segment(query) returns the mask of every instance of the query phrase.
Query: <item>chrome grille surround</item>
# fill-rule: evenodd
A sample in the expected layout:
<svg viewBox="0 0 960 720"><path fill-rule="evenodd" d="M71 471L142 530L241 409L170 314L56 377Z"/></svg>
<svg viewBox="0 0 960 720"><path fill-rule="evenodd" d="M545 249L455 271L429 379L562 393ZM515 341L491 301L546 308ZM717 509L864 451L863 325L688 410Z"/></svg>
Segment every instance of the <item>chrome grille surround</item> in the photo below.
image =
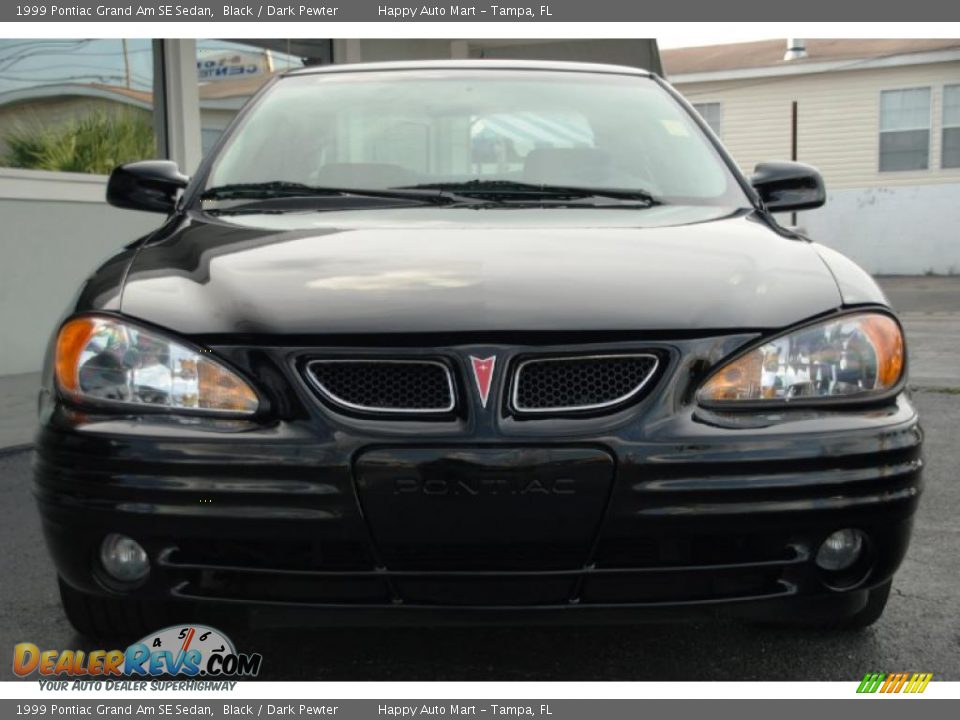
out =
<svg viewBox="0 0 960 720"><path fill-rule="evenodd" d="M660 358L652 353L603 353L584 355L564 355L541 357L532 357L521 361L513 371L511 380L510 401L510 409L521 414L555 414L600 411L617 407L628 402L640 394L656 374L660 364ZM563 363L592 364L595 369L606 362L633 360L642 365L631 370L637 377L628 390L609 398L593 402L571 403L543 406L524 404L522 395L525 370L528 374L537 365L556 367Z"/></svg>
<svg viewBox="0 0 960 720"><path fill-rule="evenodd" d="M308 361L304 369L304 375L309 383L327 403L349 411L376 414L406 415L411 414L443 414L452 412L457 406L456 390L451 368L441 360L413 358L325 358ZM403 382L401 365L409 371L413 367L435 370L435 377L428 380L435 385L430 390L439 398L445 395L445 402L420 405L412 404L377 404L363 401L354 390L353 397L343 397L352 388L346 388L328 375L324 380L322 369L349 368L355 372L363 372L363 366L382 366L381 373L389 366L397 368L395 383ZM330 386L340 384L339 388Z"/></svg>

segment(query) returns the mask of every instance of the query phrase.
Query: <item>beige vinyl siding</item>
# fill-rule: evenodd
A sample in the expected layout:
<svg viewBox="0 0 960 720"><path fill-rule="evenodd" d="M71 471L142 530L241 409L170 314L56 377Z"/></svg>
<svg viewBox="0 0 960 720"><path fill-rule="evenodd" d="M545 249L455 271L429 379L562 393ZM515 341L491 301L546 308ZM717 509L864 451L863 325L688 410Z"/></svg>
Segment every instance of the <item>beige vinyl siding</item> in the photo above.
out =
<svg viewBox="0 0 960 720"><path fill-rule="evenodd" d="M960 181L960 168L941 169L943 85L960 83L960 62L954 62L865 70L836 71L805 75L763 77L739 80L690 83L677 82L675 87L693 103L721 102L723 109L723 142L745 173L750 174L758 161L790 159L791 102L798 101L798 160L817 166L823 174L829 189L947 183ZM931 124L929 170L879 172L879 111L881 90L931 87Z"/></svg>

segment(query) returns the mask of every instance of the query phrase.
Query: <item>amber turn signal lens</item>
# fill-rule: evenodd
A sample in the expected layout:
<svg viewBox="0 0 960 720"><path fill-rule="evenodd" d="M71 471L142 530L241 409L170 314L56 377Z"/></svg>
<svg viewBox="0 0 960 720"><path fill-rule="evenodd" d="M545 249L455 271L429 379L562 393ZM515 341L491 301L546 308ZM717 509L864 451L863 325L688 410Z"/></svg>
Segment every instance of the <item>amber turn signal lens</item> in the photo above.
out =
<svg viewBox="0 0 960 720"><path fill-rule="evenodd" d="M879 360L877 377L878 385L884 388L893 387L898 382L903 371L904 363L904 344L902 332L897 324L892 318L882 315L867 315L862 317L861 324L864 333L876 349Z"/></svg>
<svg viewBox="0 0 960 720"><path fill-rule="evenodd" d="M57 339L55 357L55 369L57 382L61 388L71 393L77 392L79 388L78 372L80 364L80 358L96 330L96 320L88 317L80 317L68 321L61 329Z"/></svg>

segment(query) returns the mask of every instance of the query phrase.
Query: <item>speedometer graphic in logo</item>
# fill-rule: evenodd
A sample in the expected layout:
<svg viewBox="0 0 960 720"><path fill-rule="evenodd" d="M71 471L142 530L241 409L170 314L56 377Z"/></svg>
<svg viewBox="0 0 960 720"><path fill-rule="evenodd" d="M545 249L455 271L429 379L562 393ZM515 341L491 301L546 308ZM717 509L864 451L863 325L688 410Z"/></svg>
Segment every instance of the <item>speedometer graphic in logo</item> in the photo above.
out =
<svg viewBox="0 0 960 720"><path fill-rule="evenodd" d="M135 673L154 676L164 674L196 676L201 675L227 675L242 671L240 659L232 641L222 632L214 628L198 624L186 624L168 627L146 636L128 648L126 655L128 668L133 667Z"/></svg>
<svg viewBox="0 0 960 720"><path fill-rule="evenodd" d="M170 650L185 653L196 649L205 658L211 653L230 654L236 654L233 642L220 631L204 625L181 625L171 626L143 638L139 641L153 651L160 650Z"/></svg>

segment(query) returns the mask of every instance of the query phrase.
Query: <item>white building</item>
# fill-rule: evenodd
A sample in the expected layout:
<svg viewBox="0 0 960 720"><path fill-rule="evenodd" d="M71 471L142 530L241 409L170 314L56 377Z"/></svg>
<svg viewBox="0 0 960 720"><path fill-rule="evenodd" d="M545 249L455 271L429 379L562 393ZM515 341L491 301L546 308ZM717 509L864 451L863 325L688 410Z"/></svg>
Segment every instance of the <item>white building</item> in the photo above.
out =
<svg viewBox="0 0 960 720"><path fill-rule="evenodd" d="M816 239L844 252L874 274L960 274L960 40L779 40L666 50L661 53L667 78L696 106L747 175L760 161L792 159L794 102L796 106L796 159L818 167L824 175L829 198L824 208L800 214L796 222Z"/></svg>

